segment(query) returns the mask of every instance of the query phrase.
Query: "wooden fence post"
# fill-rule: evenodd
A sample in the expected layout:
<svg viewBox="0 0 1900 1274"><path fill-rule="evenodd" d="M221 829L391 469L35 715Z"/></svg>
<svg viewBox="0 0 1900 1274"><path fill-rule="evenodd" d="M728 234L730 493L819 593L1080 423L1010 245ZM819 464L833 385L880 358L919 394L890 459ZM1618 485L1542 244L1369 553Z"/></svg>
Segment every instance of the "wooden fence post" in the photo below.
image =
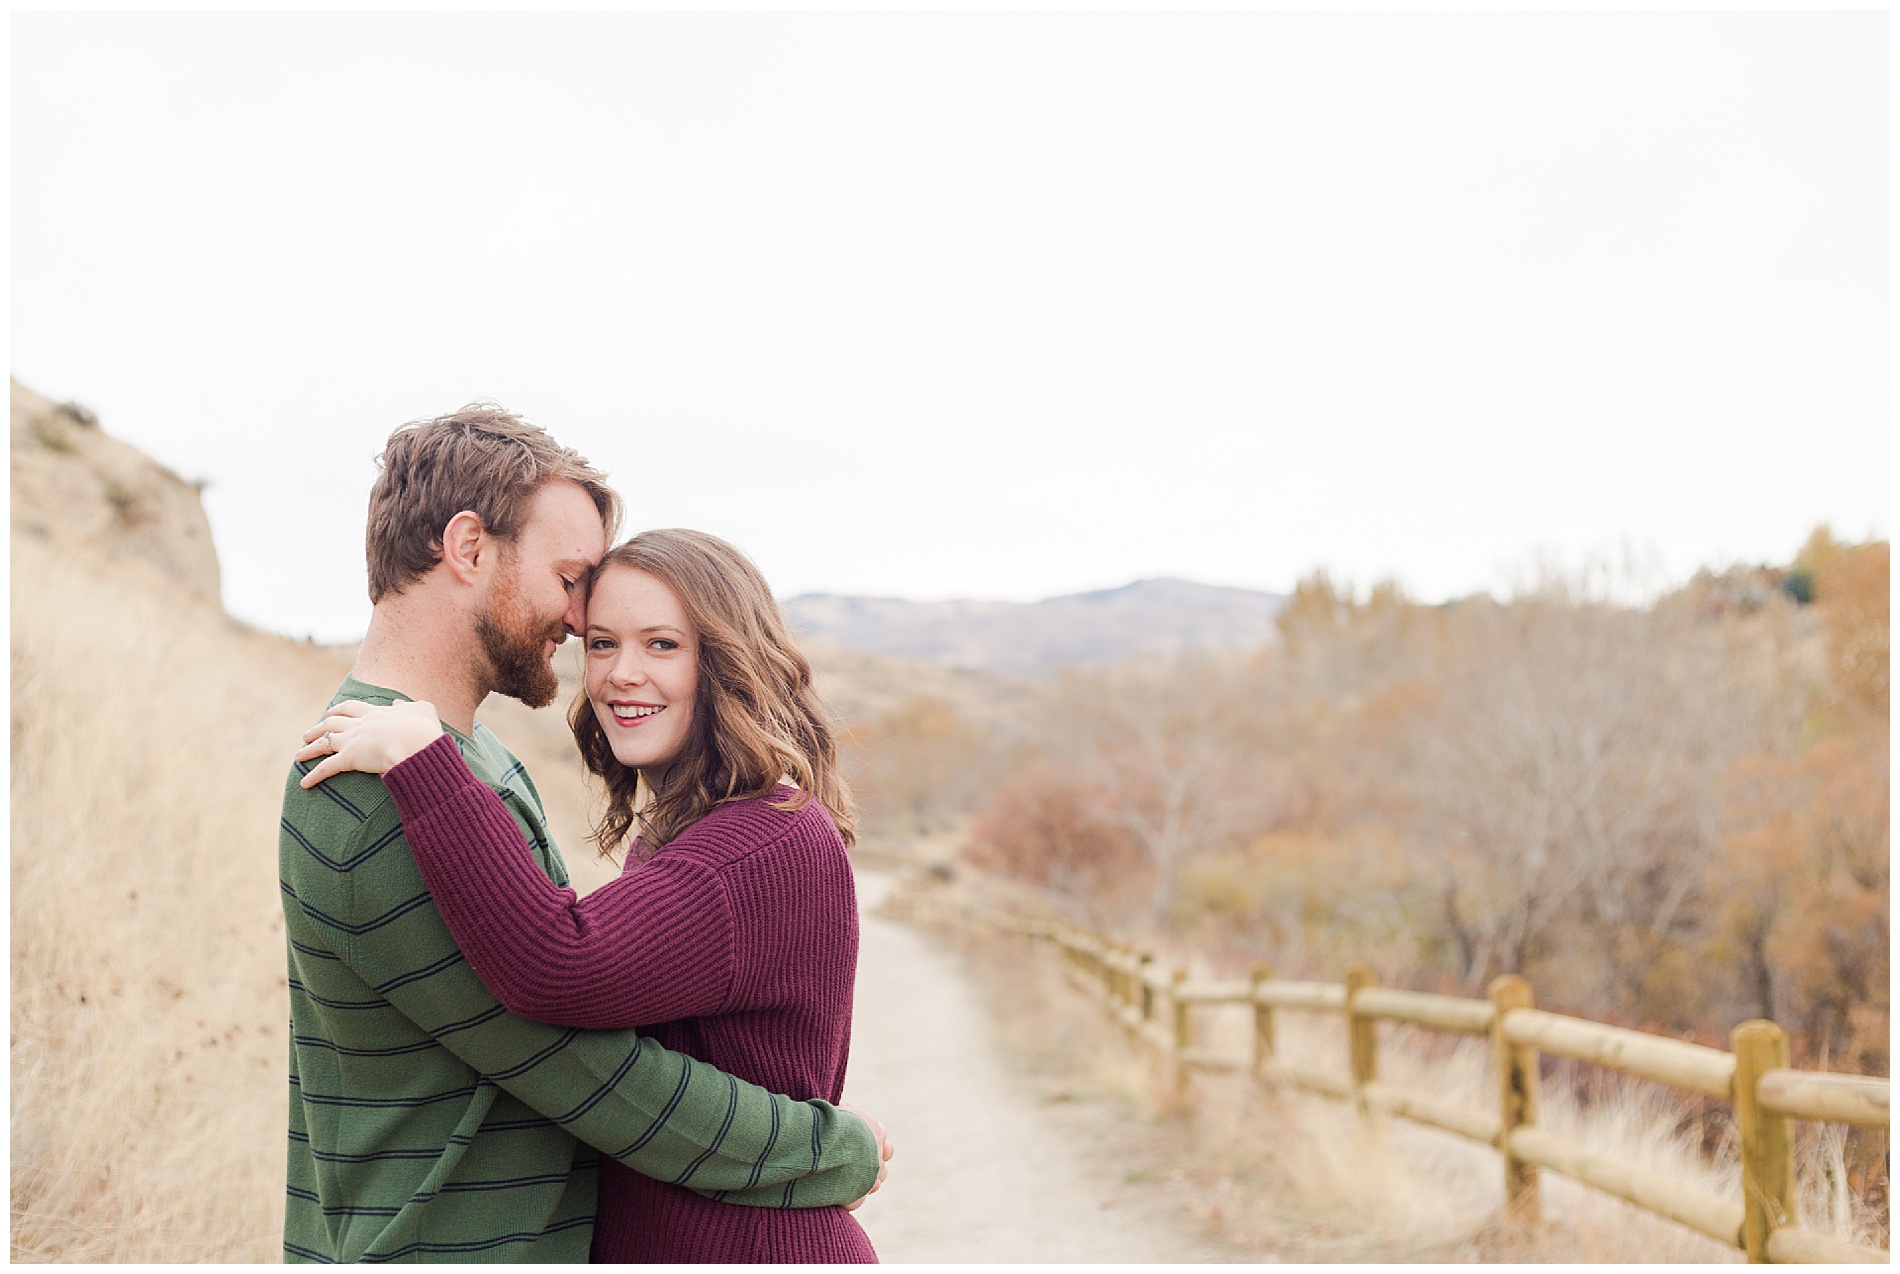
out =
<svg viewBox="0 0 1900 1274"><path fill-rule="evenodd" d="M1345 980L1351 1086L1356 1103L1362 1115L1370 1115L1364 1092L1365 1086L1377 1079L1377 1028L1375 1019L1359 1016L1352 999L1357 991L1375 984L1375 978L1370 968L1364 965L1353 965L1346 973Z"/></svg>
<svg viewBox="0 0 1900 1274"><path fill-rule="evenodd" d="M1132 1040L1140 1042L1148 1013L1148 990L1145 983L1145 972L1148 956L1131 950L1124 950L1121 954L1123 1001L1130 1011L1123 1018L1125 1028Z"/></svg>
<svg viewBox="0 0 1900 1274"><path fill-rule="evenodd" d="M1761 1108L1756 1085L1764 1072L1789 1065L1789 1048L1786 1033L1771 1021L1757 1019L1742 1023L1733 1029L1731 1042L1736 1061L1733 1083L1733 1104L1740 1137L1744 1206L1743 1245L1750 1263L1766 1263L1769 1235L1776 1229L1796 1224L1792 1148L1788 1117Z"/></svg>
<svg viewBox="0 0 1900 1274"><path fill-rule="evenodd" d="M1185 1056L1192 1043L1192 1023L1190 1017L1191 1005L1180 997L1179 990L1188 978L1188 970L1178 967L1173 970L1168 997L1171 1011L1172 1072L1171 1079L1172 1096L1177 1103L1185 1102L1189 1094L1189 1075Z"/></svg>
<svg viewBox="0 0 1900 1274"><path fill-rule="evenodd" d="M1256 1078L1262 1077L1271 1063L1275 1051L1273 1008L1261 1002L1259 995L1261 984L1272 979L1273 973L1271 966L1261 963L1253 966L1250 978L1250 997L1253 1015L1253 1073Z"/></svg>
<svg viewBox="0 0 1900 1274"><path fill-rule="evenodd" d="M1139 998L1140 1018L1144 1024L1153 1020L1155 1007L1153 990L1148 977L1149 968L1155 961L1150 953L1141 953L1134 973L1135 985L1134 989Z"/></svg>
<svg viewBox="0 0 1900 1274"><path fill-rule="evenodd" d="M1493 980L1488 989L1493 1011L1491 1032L1499 1087L1500 1119L1499 1148L1503 1162L1506 1213L1531 1224L1542 1219L1538 1168L1516 1157L1510 1146L1511 1133L1518 1128L1535 1124L1537 1107L1537 1051L1509 1042L1504 1032L1505 1015L1512 1009L1533 1007L1533 993L1528 981L1517 975L1503 975Z"/></svg>

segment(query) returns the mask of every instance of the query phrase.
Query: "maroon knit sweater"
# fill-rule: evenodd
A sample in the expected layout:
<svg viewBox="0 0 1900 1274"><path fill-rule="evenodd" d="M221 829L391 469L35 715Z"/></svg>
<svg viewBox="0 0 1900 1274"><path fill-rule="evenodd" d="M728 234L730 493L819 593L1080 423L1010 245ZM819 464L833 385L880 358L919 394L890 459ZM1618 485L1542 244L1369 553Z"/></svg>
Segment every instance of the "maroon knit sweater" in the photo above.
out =
<svg viewBox="0 0 1900 1274"><path fill-rule="evenodd" d="M533 1020L582 1028L640 1028L659 1042L793 1099L840 1100L846 1068L858 933L853 881L841 837L820 801L788 814L759 799L719 806L665 847L584 899L550 881L529 856L519 827L494 792L472 774L447 735L385 774L413 853L454 938L481 980L508 1010ZM603 1157L592 1259L597 1262L875 1262L868 1238L843 1207L795 1208L793 1183L780 1210L727 1204L648 1178Z"/></svg>

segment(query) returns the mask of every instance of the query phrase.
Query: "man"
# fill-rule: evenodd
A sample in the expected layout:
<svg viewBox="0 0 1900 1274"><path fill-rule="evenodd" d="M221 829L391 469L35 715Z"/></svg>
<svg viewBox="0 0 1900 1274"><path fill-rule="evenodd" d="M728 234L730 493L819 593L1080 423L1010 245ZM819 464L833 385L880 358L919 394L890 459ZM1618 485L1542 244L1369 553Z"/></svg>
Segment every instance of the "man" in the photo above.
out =
<svg viewBox="0 0 1900 1274"><path fill-rule="evenodd" d="M286 783L279 843L292 1021L285 1260L586 1261L590 1249L599 1152L638 1171L740 1204L777 1207L853 1204L882 1178L880 1137L866 1120L826 1104L779 1097L627 1032L582 1031L533 1023L505 1012L471 971L448 933L408 849L394 804L378 777L349 771L305 788L311 765L296 763ZM550 659L565 634L582 630L583 583L618 524L618 502L597 471L537 428L497 409L477 407L404 427L391 436L370 501L367 540L372 619L354 669L333 700L432 702L470 766L502 797L548 876L567 883L536 789L520 763L473 716L490 691L545 707L559 689Z"/></svg>

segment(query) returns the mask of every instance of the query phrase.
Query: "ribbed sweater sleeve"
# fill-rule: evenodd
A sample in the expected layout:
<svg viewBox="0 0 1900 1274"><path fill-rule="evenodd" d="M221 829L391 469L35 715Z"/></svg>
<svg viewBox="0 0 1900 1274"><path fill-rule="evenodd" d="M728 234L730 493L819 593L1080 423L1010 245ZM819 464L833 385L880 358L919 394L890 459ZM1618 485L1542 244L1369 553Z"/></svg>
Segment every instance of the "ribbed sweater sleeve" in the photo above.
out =
<svg viewBox="0 0 1900 1274"><path fill-rule="evenodd" d="M382 776L398 807L410 848L450 932L477 975L509 1012L556 1025L601 1029L638 1026L722 1012L730 999L738 955L731 903L721 876L700 861L663 856L579 899L572 889L554 885L536 865L518 826L496 793L471 772L447 734Z"/></svg>

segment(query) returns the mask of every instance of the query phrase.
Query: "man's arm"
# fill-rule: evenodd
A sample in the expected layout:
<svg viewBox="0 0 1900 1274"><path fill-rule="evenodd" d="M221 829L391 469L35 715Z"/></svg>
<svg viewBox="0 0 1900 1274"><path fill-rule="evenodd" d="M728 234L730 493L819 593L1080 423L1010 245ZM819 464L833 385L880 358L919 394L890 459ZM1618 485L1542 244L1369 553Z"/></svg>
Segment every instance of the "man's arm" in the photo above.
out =
<svg viewBox="0 0 1900 1274"><path fill-rule="evenodd" d="M343 774L307 792L297 787L295 772L286 787L285 820L325 825L343 834L322 838L336 849L295 855L285 883L300 909L328 936L330 948L364 981L413 1023L480 1073L578 1137L643 1174L739 1203L761 1206L820 1206L853 1202L871 1189L879 1174L879 1146L865 1122L822 1101L799 1102L774 1094L627 1031L588 1031L544 1025L511 1015L484 987L455 946L410 853L394 805L380 781L368 775Z"/></svg>

